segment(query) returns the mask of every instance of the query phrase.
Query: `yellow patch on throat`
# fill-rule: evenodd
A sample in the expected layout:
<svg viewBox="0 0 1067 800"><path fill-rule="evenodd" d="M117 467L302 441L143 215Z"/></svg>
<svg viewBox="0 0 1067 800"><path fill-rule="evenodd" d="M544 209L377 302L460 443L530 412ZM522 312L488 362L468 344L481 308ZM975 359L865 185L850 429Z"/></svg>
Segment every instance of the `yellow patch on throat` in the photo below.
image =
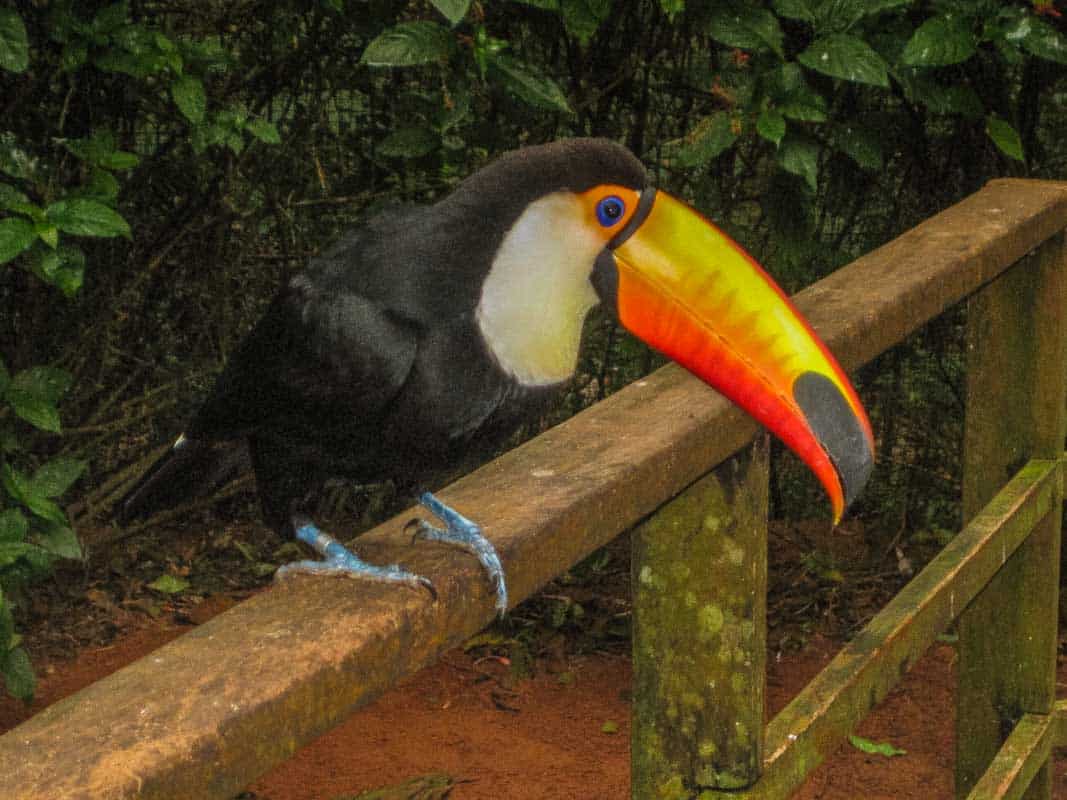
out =
<svg viewBox="0 0 1067 800"><path fill-rule="evenodd" d="M507 232L491 266L475 314L482 337L499 365L524 385L544 385L565 381L575 372L585 314L599 301L589 280L595 259L606 243L602 234L589 226L584 206L574 193L556 192L532 202Z"/></svg>

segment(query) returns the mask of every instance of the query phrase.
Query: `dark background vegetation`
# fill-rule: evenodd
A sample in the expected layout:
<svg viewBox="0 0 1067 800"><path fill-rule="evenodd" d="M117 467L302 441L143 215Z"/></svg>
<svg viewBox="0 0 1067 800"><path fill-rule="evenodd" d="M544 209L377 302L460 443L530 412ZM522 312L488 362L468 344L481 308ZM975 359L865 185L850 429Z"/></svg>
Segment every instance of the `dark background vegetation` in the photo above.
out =
<svg viewBox="0 0 1067 800"><path fill-rule="evenodd" d="M1067 164L1067 25L1052 1L765 0L741 2L681 0L346 0L266 1L140 0L119 3L37 0L0 6L0 671L16 696L33 692L32 669L14 625L40 577L90 544L105 551L116 534L107 522L111 501L150 451L169 441L281 282L360 216L396 203L431 202L501 151L568 136L605 135L623 142L643 159L663 187L689 200L745 244L791 292L815 281L1001 175L1063 178ZM879 438L880 466L855 512L879 549L944 538L958 526L963 311L955 310L865 368L857 380ZM659 357L594 315L574 389L548 425L659 365ZM828 513L816 486L788 455L778 454L772 498L775 514L807 519ZM367 488L346 499L349 512L368 521L391 500ZM232 489L220 514L255 515L248 481Z"/></svg>

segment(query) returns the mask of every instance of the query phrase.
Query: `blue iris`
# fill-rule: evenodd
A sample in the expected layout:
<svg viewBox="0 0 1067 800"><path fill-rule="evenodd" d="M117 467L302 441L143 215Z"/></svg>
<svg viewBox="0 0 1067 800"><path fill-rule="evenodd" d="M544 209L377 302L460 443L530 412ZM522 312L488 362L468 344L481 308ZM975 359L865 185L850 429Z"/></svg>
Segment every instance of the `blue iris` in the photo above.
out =
<svg viewBox="0 0 1067 800"><path fill-rule="evenodd" d="M604 227L611 227L621 220L625 213L626 209L624 201L616 195L611 195L605 197L599 201L596 207L596 213L599 223Z"/></svg>

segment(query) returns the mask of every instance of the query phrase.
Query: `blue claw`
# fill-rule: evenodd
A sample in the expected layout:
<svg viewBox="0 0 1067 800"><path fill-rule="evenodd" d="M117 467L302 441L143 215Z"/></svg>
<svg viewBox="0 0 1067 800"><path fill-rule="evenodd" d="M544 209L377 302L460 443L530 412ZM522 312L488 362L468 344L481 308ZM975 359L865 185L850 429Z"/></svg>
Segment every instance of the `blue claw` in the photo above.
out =
<svg viewBox="0 0 1067 800"><path fill-rule="evenodd" d="M444 529L435 527L423 520L413 520L416 529L413 537L448 543L465 549L476 557L487 573L496 596L495 606L498 616L502 616L506 613L508 602L505 574L498 554L491 542L484 536L479 526L440 501L432 493L426 492L419 497L419 502L446 525Z"/></svg>
<svg viewBox="0 0 1067 800"><path fill-rule="evenodd" d="M297 527L294 535L323 556L323 561L308 560L290 563L282 566L276 572L276 579L283 579L294 574L335 575L344 575L381 582L395 583L428 590L435 600L437 596L434 586L427 578L405 571L397 565L380 566L369 564L360 559L334 538L317 528L313 523L308 522Z"/></svg>

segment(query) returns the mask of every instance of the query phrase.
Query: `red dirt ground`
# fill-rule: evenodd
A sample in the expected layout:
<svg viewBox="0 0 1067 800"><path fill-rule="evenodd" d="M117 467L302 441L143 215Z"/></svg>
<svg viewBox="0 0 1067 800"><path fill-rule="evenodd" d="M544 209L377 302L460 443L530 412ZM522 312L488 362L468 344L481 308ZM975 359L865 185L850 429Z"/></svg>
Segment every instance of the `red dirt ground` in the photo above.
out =
<svg viewBox="0 0 1067 800"><path fill-rule="evenodd" d="M416 675L249 787L242 797L257 800L325 800L434 773L448 773L455 783L451 793L398 794L394 797L448 797L457 800L589 800L628 797L630 663L618 655L572 656L563 664L537 663L533 678L508 683L506 667L490 659L477 660L457 650ZM926 800L952 797L954 649L939 644L913 669L900 686L859 728L858 734L876 741L887 741L908 752L895 758L867 755L845 744L835 758L818 769L797 797L806 800ZM147 653L188 629L170 622L156 622L123 635L110 646L84 650L75 659L43 667L37 700L29 709L9 699L0 700L0 733L39 709ZM837 644L816 635L798 652L784 654L770 666L768 685L770 711L775 713L832 657ZM215 598L198 606L192 622L201 623L233 602ZM1067 759L1056 761L1056 797L1067 798ZM605 734L605 723L615 723L617 732ZM1067 670L1061 668L1061 681L1067 680Z"/></svg>

